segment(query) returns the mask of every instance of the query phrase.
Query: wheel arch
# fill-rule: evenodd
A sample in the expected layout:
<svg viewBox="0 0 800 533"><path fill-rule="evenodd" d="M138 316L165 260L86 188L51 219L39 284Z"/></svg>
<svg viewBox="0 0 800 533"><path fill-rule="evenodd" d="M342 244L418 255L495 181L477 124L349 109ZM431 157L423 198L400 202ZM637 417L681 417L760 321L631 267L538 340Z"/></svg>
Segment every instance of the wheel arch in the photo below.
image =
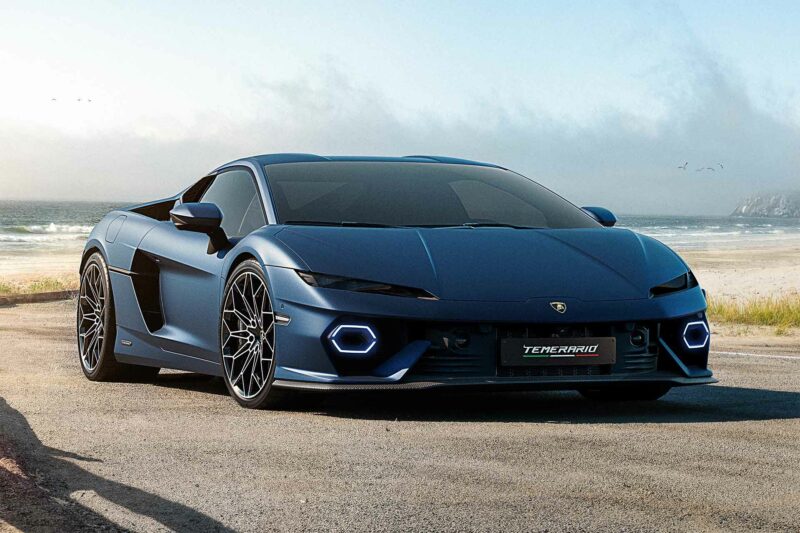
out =
<svg viewBox="0 0 800 533"><path fill-rule="evenodd" d="M82 254L78 272L82 274L87 261L94 253L98 253L102 256L104 261L108 264L108 258L106 252L104 248L98 241L94 240L90 240L87 244Z"/></svg>
<svg viewBox="0 0 800 533"><path fill-rule="evenodd" d="M244 261L249 259L254 260L259 264L266 280L271 300L276 301L275 287L269 271L274 267L308 270L308 265L293 251L274 236L282 230L271 226L267 226L252 233L239 242L226 256L220 279L220 294L224 293L225 288L234 270Z"/></svg>
<svg viewBox="0 0 800 533"><path fill-rule="evenodd" d="M224 302L224 293L228 283L234 271L239 265L248 260L255 260L260 266L262 272L267 282L267 287L270 292L270 297L273 298L272 289L272 285L267 272L266 264L257 252L250 248L246 248L239 251L235 256L231 257L229 261L223 270L223 274L220 280L220 303Z"/></svg>
<svg viewBox="0 0 800 533"><path fill-rule="evenodd" d="M258 262L266 274L266 269L263 261L258 258L251 250L243 250L232 259L226 270L223 281L225 283L229 282L230 277L236 268L242 263L247 260L254 260Z"/></svg>

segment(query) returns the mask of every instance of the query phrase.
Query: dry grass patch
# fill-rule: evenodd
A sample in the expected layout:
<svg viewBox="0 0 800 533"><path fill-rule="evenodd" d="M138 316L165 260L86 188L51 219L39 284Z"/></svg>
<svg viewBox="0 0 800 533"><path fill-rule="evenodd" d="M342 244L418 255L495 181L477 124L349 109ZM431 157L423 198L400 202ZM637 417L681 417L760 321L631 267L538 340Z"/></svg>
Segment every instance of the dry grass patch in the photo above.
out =
<svg viewBox="0 0 800 533"><path fill-rule="evenodd" d="M44 276L30 279L12 280L0 280L0 296L7 296L25 294L30 294L52 292L68 290L77 290L79 283L77 276L52 276Z"/></svg>
<svg viewBox="0 0 800 533"><path fill-rule="evenodd" d="M14 294L15 288L12 284L5 282L0 281L0 295Z"/></svg>
<svg viewBox="0 0 800 533"><path fill-rule="evenodd" d="M742 300L710 298L708 308L709 319L716 322L722 322L776 327L775 334L780 335L786 335L790 327L800 327L800 294L790 294L785 296L767 297L759 297Z"/></svg>

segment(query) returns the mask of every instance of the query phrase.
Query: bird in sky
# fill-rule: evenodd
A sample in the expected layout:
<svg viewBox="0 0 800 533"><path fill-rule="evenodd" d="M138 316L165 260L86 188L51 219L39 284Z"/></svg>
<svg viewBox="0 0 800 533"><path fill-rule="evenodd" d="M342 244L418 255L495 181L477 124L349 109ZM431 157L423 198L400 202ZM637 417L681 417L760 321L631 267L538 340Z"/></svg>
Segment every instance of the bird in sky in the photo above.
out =
<svg viewBox="0 0 800 533"><path fill-rule="evenodd" d="M706 169L711 171L715 171L715 168L711 167L706 167Z"/></svg>
<svg viewBox="0 0 800 533"><path fill-rule="evenodd" d="M686 169L688 165L688 162L685 162L684 165L680 166L677 167L681 169L683 170L687 170Z"/></svg>
<svg viewBox="0 0 800 533"><path fill-rule="evenodd" d="M718 165L722 168L720 169L724 169L724 165L723 167L722 163L718 163Z"/></svg>

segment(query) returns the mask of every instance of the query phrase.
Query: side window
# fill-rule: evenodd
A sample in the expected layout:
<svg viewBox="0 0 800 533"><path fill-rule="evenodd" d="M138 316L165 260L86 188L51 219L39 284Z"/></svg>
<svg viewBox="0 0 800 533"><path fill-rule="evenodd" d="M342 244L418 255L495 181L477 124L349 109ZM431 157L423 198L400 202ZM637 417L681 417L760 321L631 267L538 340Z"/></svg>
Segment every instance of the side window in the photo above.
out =
<svg viewBox="0 0 800 533"><path fill-rule="evenodd" d="M208 202L216 204L223 213L222 227L228 237L242 237L266 224L261 202L253 176L247 171L238 169L224 172L216 176L200 198L200 202Z"/></svg>

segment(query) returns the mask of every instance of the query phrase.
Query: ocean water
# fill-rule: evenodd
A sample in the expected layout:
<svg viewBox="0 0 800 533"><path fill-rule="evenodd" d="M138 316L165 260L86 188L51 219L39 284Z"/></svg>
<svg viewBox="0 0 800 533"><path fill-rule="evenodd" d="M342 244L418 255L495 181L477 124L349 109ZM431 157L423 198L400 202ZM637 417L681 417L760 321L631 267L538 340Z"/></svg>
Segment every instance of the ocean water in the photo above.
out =
<svg viewBox="0 0 800 533"><path fill-rule="evenodd" d="M800 219L778 218L750 218L723 216L661 216L623 215L618 217L618 227L626 227L659 240L670 246L680 250L697 249L724 249L768 247L800 244Z"/></svg>
<svg viewBox="0 0 800 533"><path fill-rule="evenodd" d="M129 204L108 202L46 202L0 201L0 256L19 253L68 251L82 248L92 228L105 214L114 209Z"/></svg>
<svg viewBox="0 0 800 533"><path fill-rule="evenodd" d="M0 201L0 258L23 254L80 251L91 229L109 210L129 204L108 202L42 202ZM656 216L624 215L619 217L618 227L626 227L655 238L678 249L746 248L760 246L775 246L800 243L800 219L781 219L685 216Z"/></svg>

